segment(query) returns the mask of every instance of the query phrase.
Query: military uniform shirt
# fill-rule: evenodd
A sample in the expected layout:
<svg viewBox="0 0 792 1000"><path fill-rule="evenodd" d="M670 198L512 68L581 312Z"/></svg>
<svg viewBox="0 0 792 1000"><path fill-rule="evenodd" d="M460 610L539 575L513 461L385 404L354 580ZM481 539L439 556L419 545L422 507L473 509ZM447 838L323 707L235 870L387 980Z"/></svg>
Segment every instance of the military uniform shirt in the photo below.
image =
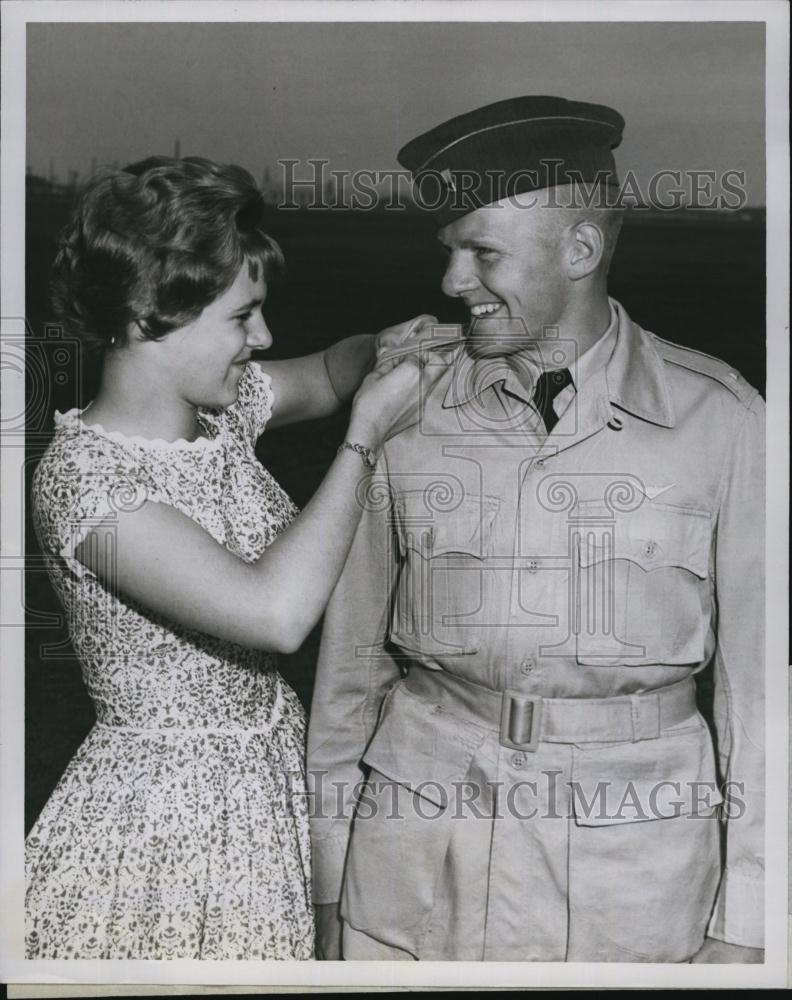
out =
<svg viewBox="0 0 792 1000"><path fill-rule="evenodd" d="M343 913L351 925L418 958L685 960L700 946L704 931L735 944L763 946L763 403L757 393L723 363L642 331L612 299L610 327L577 362L560 343L558 359L574 379L554 402L559 421L548 436L530 397L530 389L504 358L472 361L462 349L431 360L448 368L422 402L420 423L388 442L375 475L365 486L364 513L347 565L327 611L309 733L309 768L317 782L313 829L316 902L339 899L346 866ZM491 690L567 699L593 699L649 693L696 674L714 659L718 768L702 718L658 739L612 746L541 745L539 754L519 755L444 713L426 714L396 684L406 669L442 671ZM356 820L348 847L355 789L371 768L409 790L430 777L443 783L475 774L507 790L532 775L538 783L539 819L471 822L436 828L428 840L419 831L401 863L376 854L393 834ZM593 794L602 782L626 781L638 789L635 821L578 815L570 798L566 816L547 819L547 771ZM694 819L701 787L711 789L706 808L718 806L720 779L737 782L735 815L728 820L722 878L715 822ZM670 820L640 816L652 788L664 782L680 788Z"/></svg>

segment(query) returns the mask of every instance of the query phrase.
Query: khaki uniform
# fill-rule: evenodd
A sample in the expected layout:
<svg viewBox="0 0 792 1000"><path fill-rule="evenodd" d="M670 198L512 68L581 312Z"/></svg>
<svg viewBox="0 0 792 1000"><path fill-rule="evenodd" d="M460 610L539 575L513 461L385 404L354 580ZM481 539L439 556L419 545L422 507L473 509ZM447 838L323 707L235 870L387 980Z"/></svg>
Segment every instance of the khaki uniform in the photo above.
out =
<svg viewBox="0 0 792 1000"><path fill-rule="evenodd" d="M314 783L313 850L316 903L341 901L347 958L638 961L686 961L708 934L736 944L763 947L763 562L764 406L758 394L722 362L643 332L614 301L611 335L582 366L567 406L550 435L541 434L528 393L494 361L437 355L448 368L423 402L420 424L388 442L377 474L368 484L363 518L344 572L327 611L309 733L309 766ZM716 746L692 699L692 677L714 659Z"/></svg>

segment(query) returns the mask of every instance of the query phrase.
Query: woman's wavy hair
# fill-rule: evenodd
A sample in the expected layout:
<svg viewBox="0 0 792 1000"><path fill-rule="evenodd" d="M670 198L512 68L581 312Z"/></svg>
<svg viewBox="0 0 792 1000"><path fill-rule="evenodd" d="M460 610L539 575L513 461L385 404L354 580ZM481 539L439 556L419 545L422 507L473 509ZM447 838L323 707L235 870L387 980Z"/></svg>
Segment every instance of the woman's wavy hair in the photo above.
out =
<svg viewBox="0 0 792 1000"><path fill-rule="evenodd" d="M266 204L251 175L241 167L214 163L202 158L151 157L120 169L104 171L89 182L60 238L51 286L53 306L65 330L98 350L126 341L128 327L135 322L145 338L155 340L197 318L204 308L231 285L246 261L252 281L258 280L260 267L266 281L283 269L283 255L277 243L264 230Z"/></svg>

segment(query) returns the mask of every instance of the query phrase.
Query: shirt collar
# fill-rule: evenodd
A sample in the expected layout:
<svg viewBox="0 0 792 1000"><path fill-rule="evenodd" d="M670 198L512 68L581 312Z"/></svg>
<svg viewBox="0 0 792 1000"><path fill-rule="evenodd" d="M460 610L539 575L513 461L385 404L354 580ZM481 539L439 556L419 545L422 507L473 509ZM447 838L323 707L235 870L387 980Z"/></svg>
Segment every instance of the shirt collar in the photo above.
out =
<svg viewBox="0 0 792 1000"><path fill-rule="evenodd" d="M585 351L577 360L573 360L571 364L562 364L557 367L568 367L575 386L578 390L594 372L606 366L613 353L617 338L619 326L619 317L613 300L609 300L610 318L608 327L598 340Z"/></svg>
<svg viewBox="0 0 792 1000"><path fill-rule="evenodd" d="M507 391L527 403L531 402L532 393L526 385L534 384L542 369L535 363L521 356L518 363L523 375L523 380L517 376L515 362L505 358L470 359L463 344L459 346L453 360L453 373L442 406L446 408L462 405L470 401L495 384L501 382ZM552 364L546 367L554 369L568 367L575 387L579 388L592 373L606 365L613 352L617 337L619 318L614 300L609 300L610 310L610 321L605 333L575 361L572 348L562 343L555 345L548 342L552 349ZM564 357L556 357L557 351Z"/></svg>
<svg viewBox="0 0 792 1000"><path fill-rule="evenodd" d="M675 418L662 360L656 348L654 336L633 322L619 302L610 298L611 322L603 335L576 363L576 385L581 385L604 366L608 400L623 410L661 426L674 427ZM451 369L451 378L442 404L443 408L459 406L473 399L496 382L503 381L518 394L520 384L503 359L474 361L467 355L463 343L448 359ZM527 392L523 387L522 396Z"/></svg>
<svg viewBox="0 0 792 1000"><path fill-rule="evenodd" d="M620 303L610 300L617 312L618 324L618 333L613 352L605 370L609 400L618 407L637 416L664 427L674 427L675 419L671 395L666 378L664 363L656 347L654 335L644 330L630 318Z"/></svg>

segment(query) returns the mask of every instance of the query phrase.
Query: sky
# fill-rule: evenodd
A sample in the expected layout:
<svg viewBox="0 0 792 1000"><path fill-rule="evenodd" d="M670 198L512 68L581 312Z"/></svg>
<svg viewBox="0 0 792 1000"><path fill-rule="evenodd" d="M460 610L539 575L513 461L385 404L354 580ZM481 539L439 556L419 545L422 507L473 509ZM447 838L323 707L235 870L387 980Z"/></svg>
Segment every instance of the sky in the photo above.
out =
<svg viewBox="0 0 792 1000"><path fill-rule="evenodd" d="M32 24L28 26L27 91L27 164L46 177L52 164L61 181L74 169L85 178L93 163L128 162L157 152L172 155L177 138L182 153L245 165L257 179L280 158L329 160L331 169L395 170L397 150L409 139L449 117L490 102L524 94L547 94L611 105L627 120L622 146L615 153L620 172L630 169L643 181L660 169L745 170L748 204L764 205L764 25L760 23L530 23Z"/></svg>

